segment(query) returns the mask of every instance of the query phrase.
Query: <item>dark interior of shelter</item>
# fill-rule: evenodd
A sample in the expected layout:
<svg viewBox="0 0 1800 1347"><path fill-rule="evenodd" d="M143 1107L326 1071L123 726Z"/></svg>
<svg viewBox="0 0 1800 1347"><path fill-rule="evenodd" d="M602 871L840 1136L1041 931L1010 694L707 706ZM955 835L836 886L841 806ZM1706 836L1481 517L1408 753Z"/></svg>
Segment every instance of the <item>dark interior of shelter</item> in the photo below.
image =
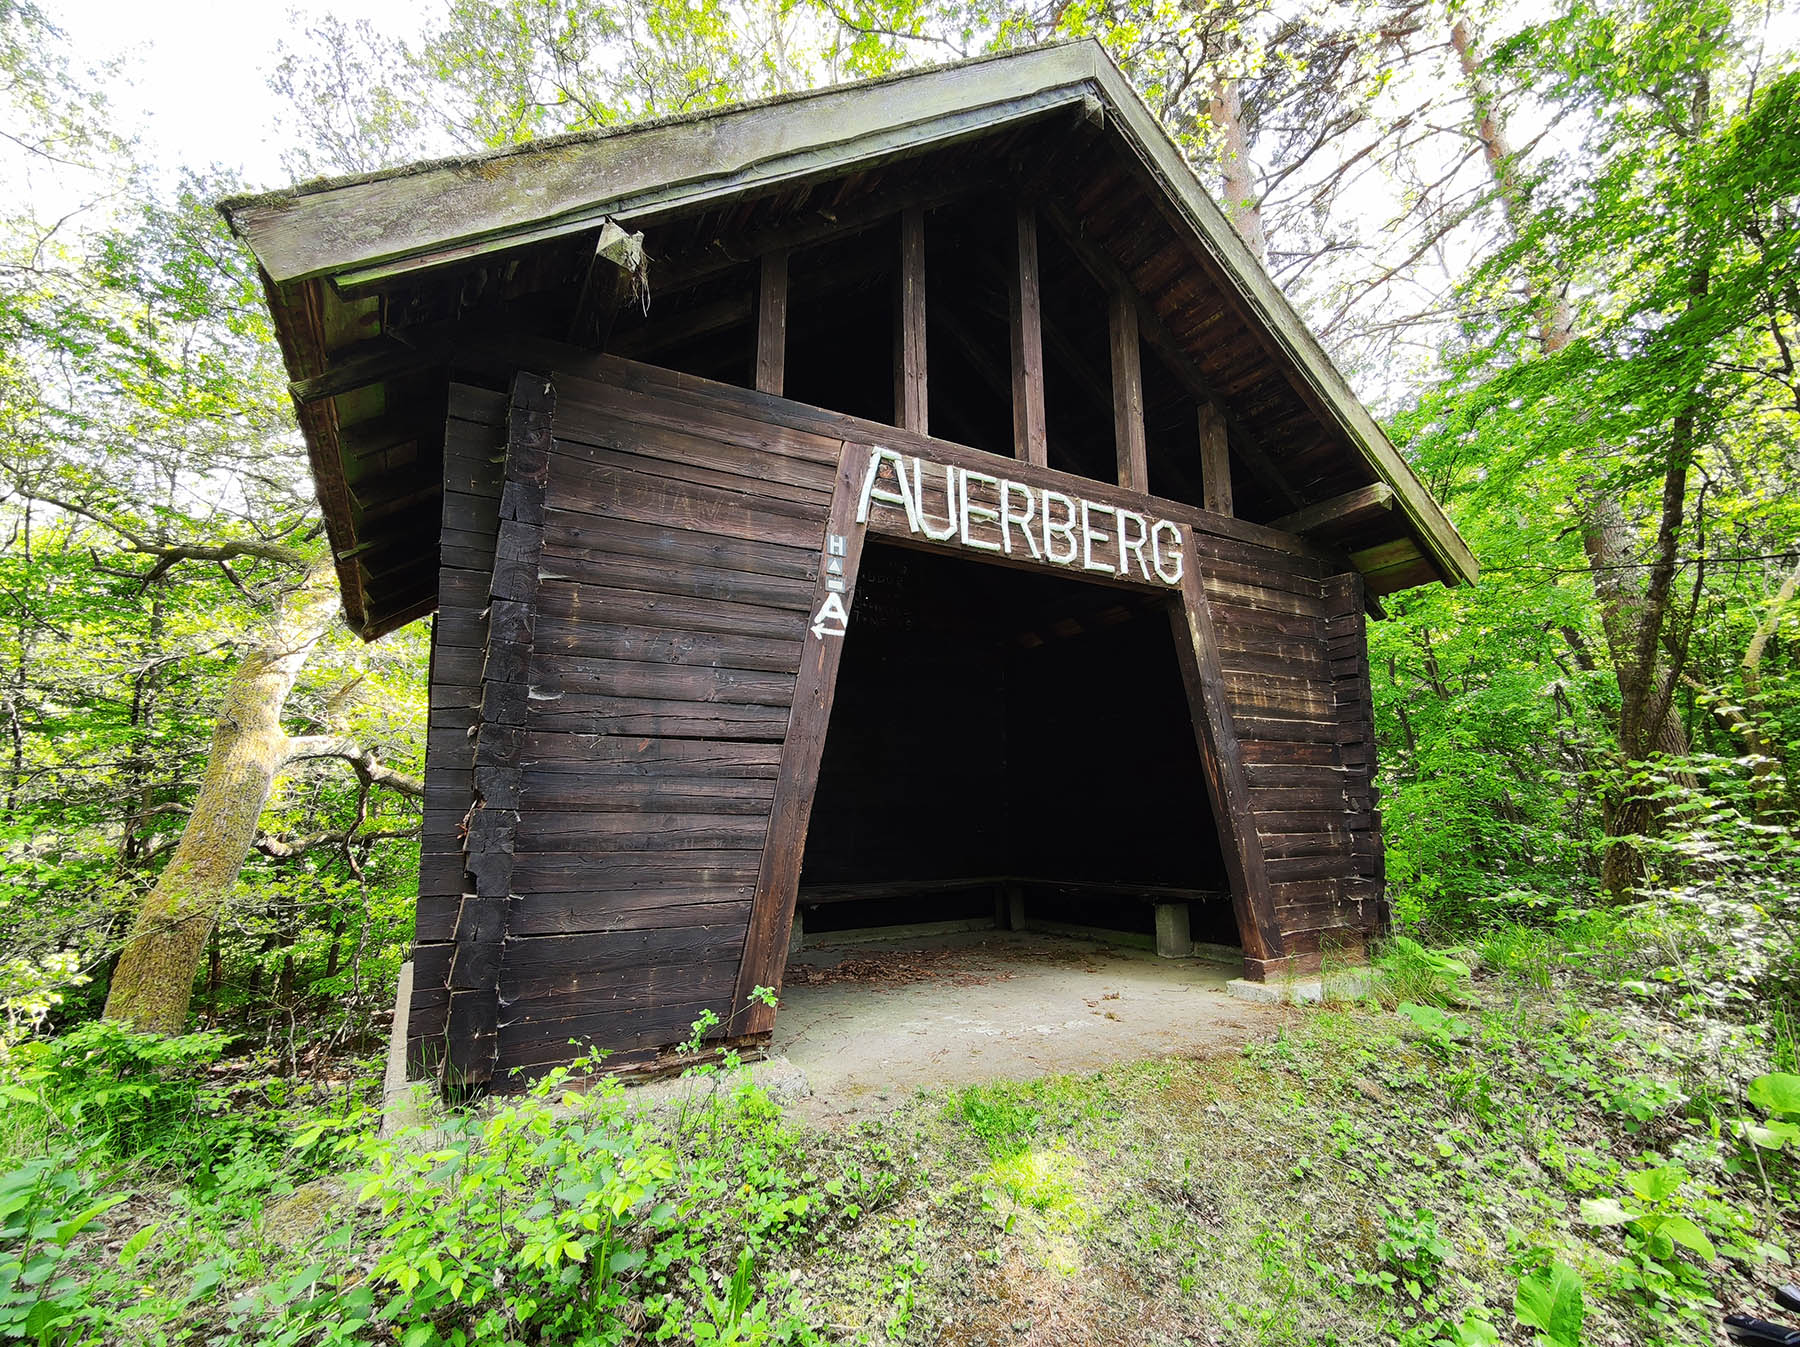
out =
<svg viewBox="0 0 1800 1347"><path fill-rule="evenodd" d="M1187 901L1194 941L1235 947L1239 940L1165 600L1154 596L873 542L865 552L807 837L798 904L807 935L865 928L965 921L1009 924L1009 888L1017 890L1032 928L1085 928L1151 937L1156 901Z"/></svg>

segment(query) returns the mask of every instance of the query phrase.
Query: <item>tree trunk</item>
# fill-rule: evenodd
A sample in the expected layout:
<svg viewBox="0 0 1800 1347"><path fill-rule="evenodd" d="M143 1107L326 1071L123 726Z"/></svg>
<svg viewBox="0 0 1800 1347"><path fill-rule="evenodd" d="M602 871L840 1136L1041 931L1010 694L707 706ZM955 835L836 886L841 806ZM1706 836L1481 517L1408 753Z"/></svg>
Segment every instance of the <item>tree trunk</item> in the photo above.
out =
<svg viewBox="0 0 1800 1347"><path fill-rule="evenodd" d="M1253 167L1249 155L1249 138L1243 115L1241 81L1236 76L1220 75L1208 104L1208 115L1222 136L1221 190L1227 215L1236 231L1259 263L1266 261L1266 239L1260 200L1256 190Z"/></svg>
<svg viewBox="0 0 1800 1347"><path fill-rule="evenodd" d="M173 856L145 900L113 974L103 1017L128 1022L141 1030L175 1035L185 1027L193 986L211 932L256 836L257 823L278 772L288 759L289 742L279 723L285 700L313 650L337 615L337 594L330 565L320 564L282 601L262 642L245 656L231 680L218 714L205 776L198 797Z"/></svg>

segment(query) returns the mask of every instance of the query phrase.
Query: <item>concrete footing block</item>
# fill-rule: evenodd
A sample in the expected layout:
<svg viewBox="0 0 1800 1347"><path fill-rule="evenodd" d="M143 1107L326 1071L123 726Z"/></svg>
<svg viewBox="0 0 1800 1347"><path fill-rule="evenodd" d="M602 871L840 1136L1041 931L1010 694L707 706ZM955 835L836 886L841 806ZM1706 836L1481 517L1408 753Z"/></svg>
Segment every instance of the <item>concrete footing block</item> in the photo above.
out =
<svg viewBox="0 0 1800 1347"><path fill-rule="evenodd" d="M1326 975L1296 976L1260 981L1243 978L1232 979L1226 986L1230 994L1245 1001L1267 1004L1318 1004L1354 1001L1367 994L1374 985L1376 975L1368 968L1348 968Z"/></svg>
<svg viewBox="0 0 1800 1347"><path fill-rule="evenodd" d="M804 925L802 912L796 908L793 917L787 951L788 958L792 959L800 953L804 945Z"/></svg>
<svg viewBox="0 0 1800 1347"><path fill-rule="evenodd" d="M1155 947L1158 957L1183 959L1192 957L1195 948L1190 931L1189 908L1186 902L1155 903Z"/></svg>
<svg viewBox="0 0 1800 1347"><path fill-rule="evenodd" d="M420 1095L429 1087L421 1083L409 1082L407 1075L407 1044L409 1019L414 979L414 964L410 961L402 963L397 981L396 997L383 1082L381 1135L390 1136L404 1128L418 1124L423 1118Z"/></svg>
<svg viewBox="0 0 1800 1347"><path fill-rule="evenodd" d="M1027 920L1025 908L1025 899L1023 885L1007 885L1005 893L1007 908L1008 930L1023 931L1027 929Z"/></svg>

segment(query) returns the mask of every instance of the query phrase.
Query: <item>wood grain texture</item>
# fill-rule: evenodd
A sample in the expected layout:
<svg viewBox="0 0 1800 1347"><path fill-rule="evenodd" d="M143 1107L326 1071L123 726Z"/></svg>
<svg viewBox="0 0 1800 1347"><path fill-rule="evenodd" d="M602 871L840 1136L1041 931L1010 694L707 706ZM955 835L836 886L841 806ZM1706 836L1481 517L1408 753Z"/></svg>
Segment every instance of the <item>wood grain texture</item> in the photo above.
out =
<svg viewBox="0 0 1800 1347"><path fill-rule="evenodd" d="M1009 273L1012 403L1014 456L1022 461L1041 466L1047 465L1041 284L1035 207L1023 202L1016 209L1015 229L1016 247L1015 266Z"/></svg>
<svg viewBox="0 0 1800 1347"><path fill-rule="evenodd" d="M1234 508L1227 426L1224 414L1216 402L1207 399L1199 404L1197 414L1197 429L1204 505L1206 509L1225 515L1233 515Z"/></svg>
<svg viewBox="0 0 1800 1347"><path fill-rule="evenodd" d="M929 433L926 334L926 278L923 210L915 207L904 210L900 217L900 266L896 283L895 326L895 425L922 435Z"/></svg>
<svg viewBox="0 0 1800 1347"><path fill-rule="evenodd" d="M764 255L761 262L755 359L755 386L759 391L779 396L784 390L788 297L788 252L784 249L777 249Z"/></svg>
<svg viewBox="0 0 1800 1347"><path fill-rule="evenodd" d="M1148 492L1148 472L1144 417L1144 402L1137 304L1135 295L1115 291L1109 299L1109 349L1111 358L1115 445L1118 484L1130 491Z"/></svg>
<svg viewBox="0 0 1800 1347"><path fill-rule="evenodd" d="M523 371L514 377L508 411L506 458L489 590L487 648L482 670L480 714L474 741L473 791L464 840L464 889L456 920L446 985L449 991L441 1081L448 1094L486 1087L493 1078L499 1053L500 984L512 898L512 864L520 820L522 775L517 756L517 735L529 712L528 665L531 651L555 397L548 378Z"/></svg>
<svg viewBox="0 0 1800 1347"><path fill-rule="evenodd" d="M805 645L778 775L752 913L733 1000L731 1022L733 1033L757 1033L773 1028L774 1008L752 998L758 986L780 991L807 833L843 650L844 637L813 634ZM867 530L855 521L866 456L848 444L841 454L837 487L821 541L843 538L842 580L844 607L854 612L855 585ZM824 603L830 578L821 574L816 598Z"/></svg>
<svg viewBox="0 0 1800 1347"><path fill-rule="evenodd" d="M438 610L432 625L426 789L428 801L422 825L419 899L412 956L415 967L414 995L407 1023L409 1072L420 1077L435 1075L442 1062L449 996L445 976L463 890L462 828L473 799L473 746L470 736L481 699L481 667L486 638L487 579L492 568L506 437L507 398L487 390L452 384L449 392L443 469L444 491L440 507L444 523L438 582ZM497 508L483 530L452 529L450 519L467 520L470 500L492 500Z"/></svg>
<svg viewBox="0 0 1800 1347"><path fill-rule="evenodd" d="M1254 816L1231 706L1219 662L1218 645L1205 582L1197 564L1189 564L1184 573L1179 602L1170 604L1176 644L1217 829L1231 883L1232 896L1246 959L1262 962L1282 957L1282 934L1275 912L1260 832ZM1193 551L1192 530L1183 529L1187 546Z"/></svg>

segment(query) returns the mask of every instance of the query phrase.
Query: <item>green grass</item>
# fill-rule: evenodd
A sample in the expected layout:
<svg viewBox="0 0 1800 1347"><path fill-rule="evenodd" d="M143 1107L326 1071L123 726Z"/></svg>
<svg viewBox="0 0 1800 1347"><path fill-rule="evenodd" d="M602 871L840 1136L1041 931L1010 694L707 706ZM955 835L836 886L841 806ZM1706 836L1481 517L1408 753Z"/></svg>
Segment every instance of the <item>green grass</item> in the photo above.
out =
<svg viewBox="0 0 1800 1347"><path fill-rule="evenodd" d="M239 1090L157 1123L185 1152L142 1138L136 1156L86 1152L67 1110L20 1104L0 1116L14 1179L47 1162L36 1245L97 1204L125 1198L75 1229L47 1287L68 1312L46 1341L152 1343L470 1342L1041 1343L1426 1344L1532 1340L1516 1317L1540 1302L1580 1311L1585 1343L1707 1341L1723 1305L1767 1310L1794 1238L1796 1171L1787 1151L1752 1156L1730 1137L1748 1078L1768 1068L1772 1042L1757 1026L1697 1018L1688 999L1635 992L1634 937L1610 923L1585 933L1632 975L1615 984L1589 978L1597 947L1523 928L1489 932L1472 982L1429 951L1403 948L1383 961L1388 997L1445 1011L1463 1027L1448 1035L1372 1005L1291 1013L1281 1030L1222 1058L1151 1060L1095 1074L923 1094L893 1112L835 1132L798 1126L760 1093L715 1076L687 1109L648 1113L615 1088L568 1097L560 1085L470 1114L432 1116L417 1135L384 1142L344 1095L273 1102L272 1087ZM190 1098L179 1060L155 1058L169 1100ZM15 1286L0 1313L32 1309ZM1636 1219L1608 1225L1590 1215L1616 1210Z"/></svg>

